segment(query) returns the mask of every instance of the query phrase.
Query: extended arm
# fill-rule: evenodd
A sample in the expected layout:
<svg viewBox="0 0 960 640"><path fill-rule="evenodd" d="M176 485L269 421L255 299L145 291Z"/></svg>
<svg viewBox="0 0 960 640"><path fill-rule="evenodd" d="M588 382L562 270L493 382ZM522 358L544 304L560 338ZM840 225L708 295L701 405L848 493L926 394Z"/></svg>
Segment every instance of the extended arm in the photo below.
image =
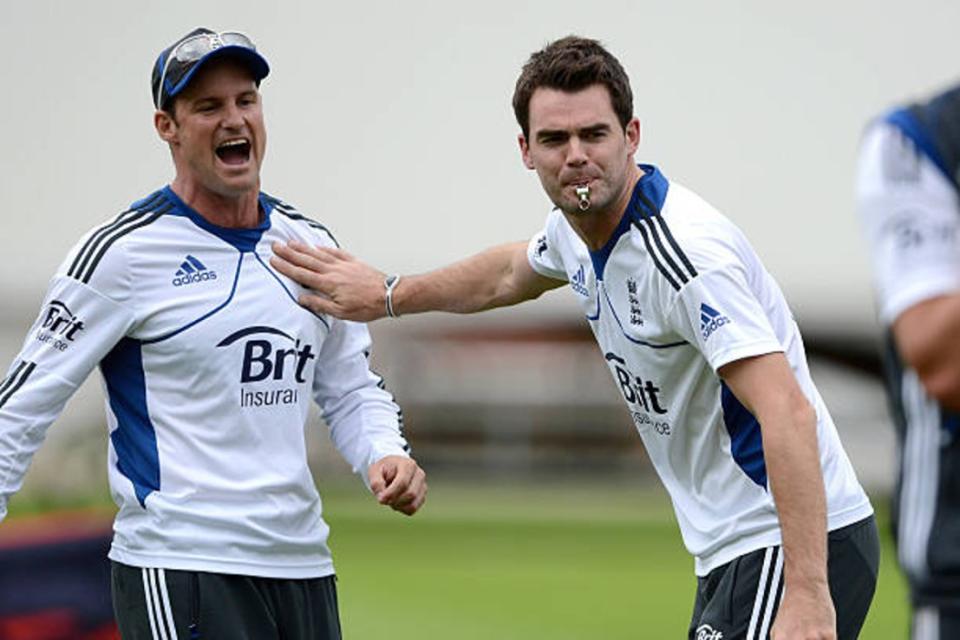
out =
<svg viewBox="0 0 960 640"><path fill-rule="evenodd" d="M519 242L493 247L471 257L426 274L403 276L393 292L393 307L397 315L417 313L434 310L458 313L470 313L514 304L539 297L545 291L561 286L565 282L545 277L534 271L527 259L525 242ZM304 294L300 302L316 312L359 321L370 321L386 316L384 274L339 249L311 247L301 243L274 246L275 256L270 262L277 270L320 295Z"/></svg>
<svg viewBox="0 0 960 640"><path fill-rule="evenodd" d="M944 406L955 411L960 411L960 292L925 300L912 306L898 316L893 325L894 337L900 352L907 364L916 371L927 393Z"/></svg>
<svg viewBox="0 0 960 640"><path fill-rule="evenodd" d="M0 521L6 516L8 498L20 488L32 457L42 443L48 428L61 413L67 401L94 368L123 336L133 322L133 314L125 307L71 278L57 277L52 283L40 314L28 333L21 350L0 386Z"/></svg>
<svg viewBox="0 0 960 640"><path fill-rule="evenodd" d="M827 562L826 501L819 456L815 410L801 390L783 353L773 353L736 361L721 367L719 373L739 400L747 407L760 423L769 482L781 524L784 559L784 596L773 629L772 638L836 638L835 616L827 579ZM801 631L808 635L794 635Z"/></svg>

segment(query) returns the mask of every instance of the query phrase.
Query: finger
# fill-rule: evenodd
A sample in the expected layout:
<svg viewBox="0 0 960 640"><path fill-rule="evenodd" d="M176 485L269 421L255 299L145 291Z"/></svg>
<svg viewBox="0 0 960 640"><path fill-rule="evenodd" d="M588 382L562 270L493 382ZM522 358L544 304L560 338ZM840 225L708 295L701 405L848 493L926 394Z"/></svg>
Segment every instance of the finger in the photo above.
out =
<svg viewBox="0 0 960 640"><path fill-rule="evenodd" d="M384 503L380 498L381 495L393 481L397 474L396 463L392 456L388 456L372 464L368 472L371 490L377 498L379 502Z"/></svg>
<svg viewBox="0 0 960 640"><path fill-rule="evenodd" d="M337 247L317 246L312 249L325 259L331 260L336 259L346 261L354 261L355 259L350 253Z"/></svg>
<svg viewBox="0 0 960 640"><path fill-rule="evenodd" d="M337 247L332 247L320 245L309 245L303 242L296 240L291 240L286 243L287 247L297 253L327 262L344 261L353 261L354 257L348 252Z"/></svg>
<svg viewBox="0 0 960 640"><path fill-rule="evenodd" d="M334 257L302 242L294 241L285 244L280 242L275 242L271 245L275 255L279 256L291 263L308 268L319 268L328 263L334 261Z"/></svg>
<svg viewBox="0 0 960 640"><path fill-rule="evenodd" d="M402 494L406 493L414 474L415 463L409 460L403 462L397 463L393 468L395 472L394 476L388 479L387 485L377 496L379 503L387 505L394 505L400 503Z"/></svg>
<svg viewBox="0 0 960 640"><path fill-rule="evenodd" d="M383 465L379 463L376 463L371 466L368 477L369 477L371 492L377 495L384 489L387 483L383 473Z"/></svg>
<svg viewBox="0 0 960 640"><path fill-rule="evenodd" d="M426 494L424 493L417 497L417 498L405 511L406 515L413 515L421 509L425 503L426 499Z"/></svg>
<svg viewBox="0 0 960 640"><path fill-rule="evenodd" d="M322 273L326 271L326 267L321 263L316 261L308 263L303 261L297 262L298 258L292 261L278 255L275 255L270 258L270 263L272 267L282 274L290 278L303 285L315 288L321 281L319 277Z"/></svg>
<svg viewBox="0 0 960 640"><path fill-rule="evenodd" d="M406 490L393 501L390 506L394 509L407 515L411 515L417 511L424 503L427 489L425 472L417 466L412 478Z"/></svg>
<svg viewBox="0 0 960 640"><path fill-rule="evenodd" d="M425 494L427 489L425 472L418 466L417 467L406 493L410 496L411 500L415 500Z"/></svg>
<svg viewBox="0 0 960 640"><path fill-rule="evenodd" d="M426 500L427 488L426 482L423 482L419 491L410 502L397 509L399 511L409 516L414 515L422 507Z"/></svg>
<svg viewBox="0 0 960 640"><path fill-rule="evenodd" d="M302 293L298 298L298 303L318 315L328 315L339 316L342 311L341 307L335 302L325 297L307 293Z"/></svg>
<svg viewBox="0 0 960 640"><path fill-rule="evenodd" d="M410 516L421 507L425 501L428 488L426 481L426 474L419 468L415 475L410 488L407 493L411 495L412 499L409 503L410 510L405 512Z"/></svg>

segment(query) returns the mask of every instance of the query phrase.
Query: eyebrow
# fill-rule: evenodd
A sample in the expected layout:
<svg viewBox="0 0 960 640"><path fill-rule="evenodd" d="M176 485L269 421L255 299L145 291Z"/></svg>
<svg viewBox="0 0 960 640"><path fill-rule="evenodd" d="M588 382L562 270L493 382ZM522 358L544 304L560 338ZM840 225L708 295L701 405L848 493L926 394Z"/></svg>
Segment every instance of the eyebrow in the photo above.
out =
<svg viewBox="0 0 960 640"><path fill-rule="evenodd" d="M251 89L240 92L234 96L209 95L198 97L192 101L192 105L217 104L234 99L241 98L257 97L261 94L255 89Z"/></svg>
<svg viewBox="0 0 960 640"><path fill-rule="evenodd" d="M612 129L608 123L598 123L580 128L576 130L577 135L581 136L604 132ZM556 137L569 137L569 132L564 129L542 129L536 132L536 140L543 140Z"/></svg>
<svg viewBox="0 0 960 640"><path fill-rule="evenodd" d="M609 131L611 128L609 124L605 123L599 123L587 127L581 128L578 132L580 135L598 133Z"/></svg>

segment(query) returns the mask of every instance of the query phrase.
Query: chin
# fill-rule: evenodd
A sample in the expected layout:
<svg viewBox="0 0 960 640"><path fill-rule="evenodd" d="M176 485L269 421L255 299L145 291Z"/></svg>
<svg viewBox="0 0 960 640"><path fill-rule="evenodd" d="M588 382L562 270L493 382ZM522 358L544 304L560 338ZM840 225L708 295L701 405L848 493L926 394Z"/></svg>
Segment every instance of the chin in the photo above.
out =
<svg viewBox="0 0 960 640"><path fill-rule="evenodd" d="M222 180L220 186L223 193L237 196L245 194L249 192L258 190L260 182L258 175L229 178Z"/></svg>

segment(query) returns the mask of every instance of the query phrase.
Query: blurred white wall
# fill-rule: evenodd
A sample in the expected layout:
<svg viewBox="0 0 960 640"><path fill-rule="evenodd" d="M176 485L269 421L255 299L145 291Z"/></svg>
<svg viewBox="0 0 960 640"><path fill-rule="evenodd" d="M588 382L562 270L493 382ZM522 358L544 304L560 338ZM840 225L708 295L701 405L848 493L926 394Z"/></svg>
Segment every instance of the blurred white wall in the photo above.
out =
<svg viewBox="0 0 960 640"><path fill-rule="evenodd" d="M596 0L588 3L565 0L458 2L255 2L248 0L149 3L111 0L76 2L4 2L0 33L0 141L0 205L4 213L4 259L0 264L0 324L33 313L50 273L80 233L171 178L168 154L152 131L148 73L158 51L195 25L248 30L274 67L264 86L270 141L263 186L326 222L350 251L396 271L422 270L500 241L530 237L539 227L548 208L536 180L519 162L510 99L516 75L529 53L551 39L574 32L603 40L630 72L645 136L638 159L659 164L668 175L695 188L743 226L805 320L867 328L872 323L868 268L852 206L851 185L858 135L865 120L890 102L921 93L957 78L959 4L945 0L772 3L761 0L674 2Z"/></svg>

